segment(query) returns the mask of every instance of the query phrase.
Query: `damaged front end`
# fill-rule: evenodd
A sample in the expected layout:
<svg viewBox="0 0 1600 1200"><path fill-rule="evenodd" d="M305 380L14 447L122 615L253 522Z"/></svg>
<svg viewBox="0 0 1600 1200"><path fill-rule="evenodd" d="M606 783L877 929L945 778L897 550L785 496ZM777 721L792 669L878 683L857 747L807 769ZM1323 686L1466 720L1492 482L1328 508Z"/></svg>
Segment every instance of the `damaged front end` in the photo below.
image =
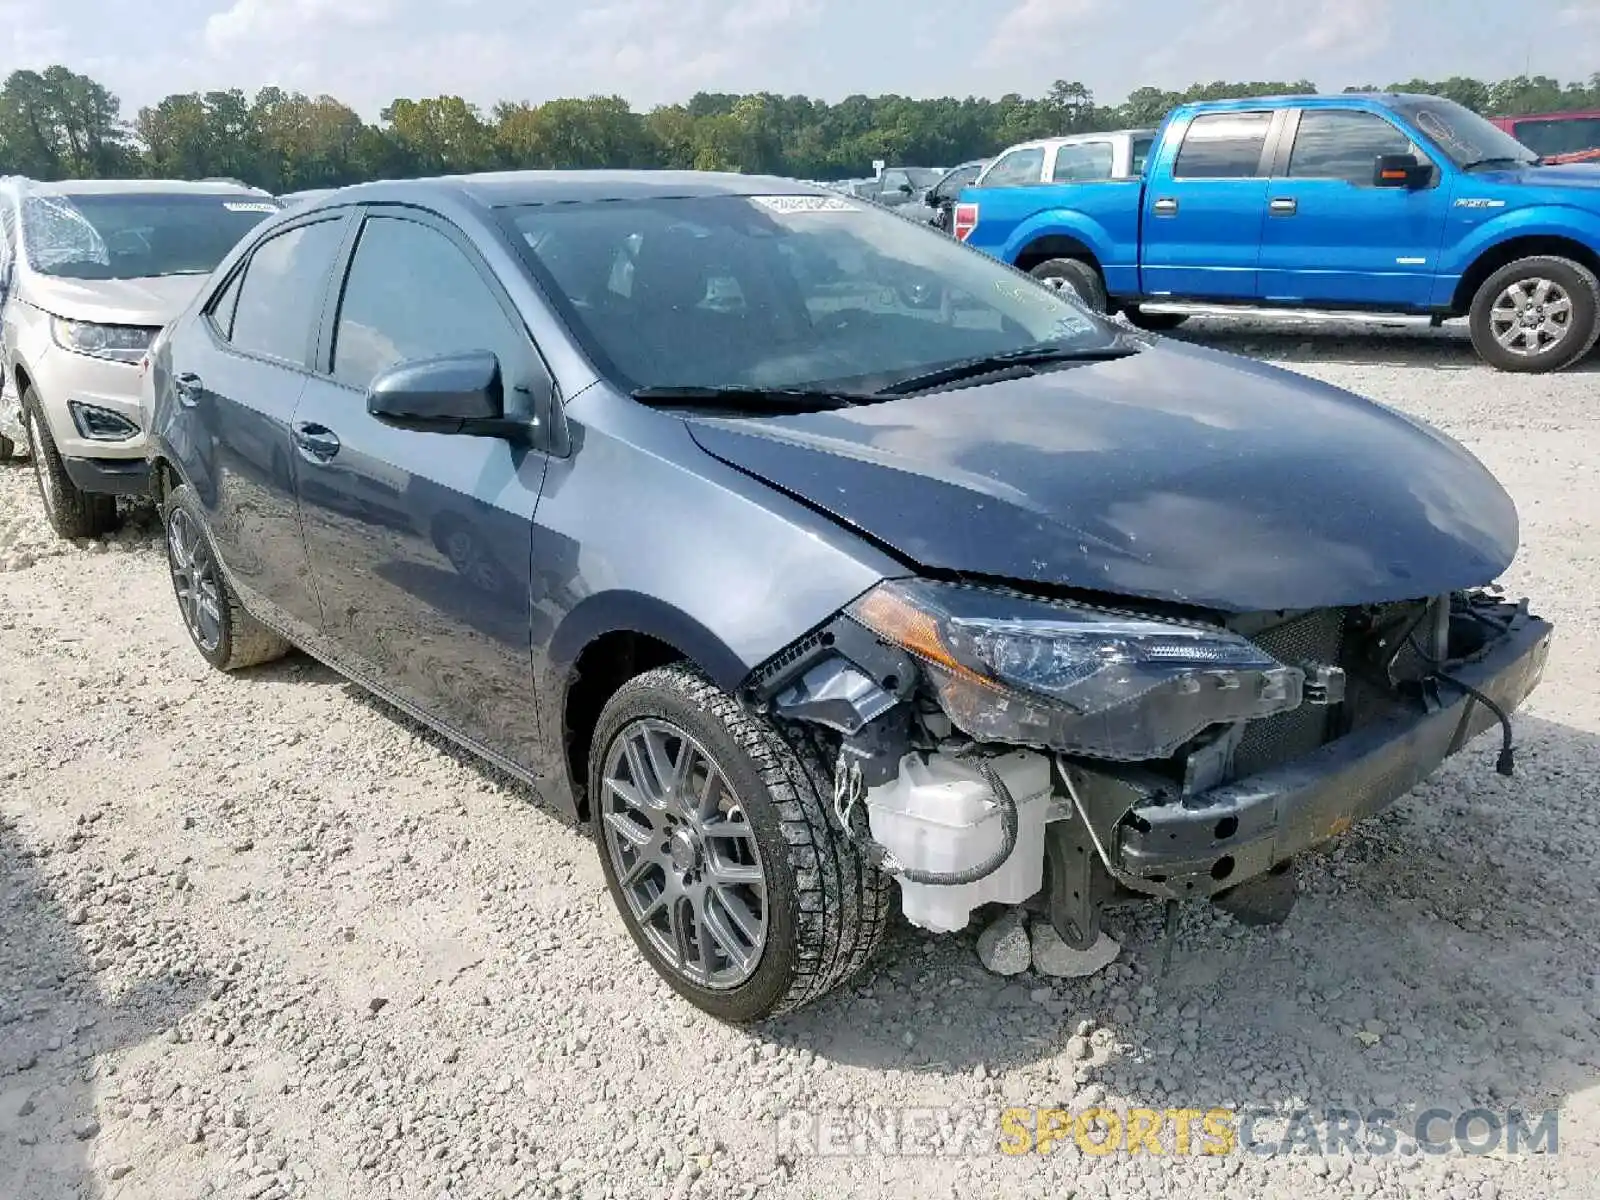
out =
<svg viewBox="0 0 1600 1200"><path fill-rule="evenodd" d="M753 674L745 699L778 719L807 726L835 760L835 807L841 830L899 882L907 919L935 931L961 929L979 905L1044 900L1057 933L1075 949L1094 944L1105 907L1138 900L1212 899L1248 919L1282 919L1293 894L1292 859L1403 796L1476 735L1498 723L1504 728L1498 770L1512 772L1510 714L1541 680L1552 626L1489 591L1467 591L1391 604L1195 619L1053 601L1003 590L917 580L883 582Z"/></svg>

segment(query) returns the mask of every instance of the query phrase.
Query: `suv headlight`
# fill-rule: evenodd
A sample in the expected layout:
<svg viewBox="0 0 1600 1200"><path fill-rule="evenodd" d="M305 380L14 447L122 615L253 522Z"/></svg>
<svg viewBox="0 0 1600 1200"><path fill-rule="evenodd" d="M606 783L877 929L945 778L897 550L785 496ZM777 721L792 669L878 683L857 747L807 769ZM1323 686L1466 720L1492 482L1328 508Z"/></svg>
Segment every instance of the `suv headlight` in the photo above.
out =
<svg viewBox="0 0 1600 1200"><path fill-rule="evenodd" d="M1302 700L1303 671L1276 661L1248 640L1220 628L1126 615L993 589L902 579L878 585L847 608L847 614L882 638L920 659L950 720L971 738L1039 745L1065 752L1128 761L1167 757L1208 726L1262 717L1296 708Z"/></svg>
<svg viewBox="0 0 1600 1200"><path fill-rule="evenodd" d="M51 317L51 335L56 344L65 350L89 356L136 364L149 346L158 329L148 327L91 323Z"/></svg>

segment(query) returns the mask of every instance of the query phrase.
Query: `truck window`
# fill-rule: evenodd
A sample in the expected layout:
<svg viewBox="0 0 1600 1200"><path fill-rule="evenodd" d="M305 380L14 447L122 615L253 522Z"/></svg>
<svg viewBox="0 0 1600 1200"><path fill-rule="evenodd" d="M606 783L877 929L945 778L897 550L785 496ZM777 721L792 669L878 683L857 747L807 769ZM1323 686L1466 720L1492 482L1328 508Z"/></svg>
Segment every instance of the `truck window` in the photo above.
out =
<svg viewBox="0 0 1600 1200"><path fill-rule="evenodd" d="M1148 157L1154 143L1154 135L1143 135L1133 139L1131 143L1131 171L1133 175L1138 176L1143 174Z"/></svg>
<svg viewBox="0 0 1600 1200"><path fill-rule="evenodd" d="M1513 134L1521 143L1542 156L1549 156L1579 152L1600 146L1600 117L1563 118L1520 120L1514 124Z"/></svg>
<svg viewBox="0 0 1600 1200"><path fill-rule="evenodd" d="M1259 174L1260 162L1272 118L1271 112L1203 114L1194 118L1185 134L1173 171L1174 179L1206 179L1248 178Z"/></svg>
<svg viewBox="0 0 1600 1200"><path fill-rule="evenodd" d="M1114 167L1114 154L1111 142L1092 142L1058 145L1052 177L1053 182L1077 182L1109 180L1112 176Z"/></svg>
<svg viewBox="0 0 1600 1200"><path fill-rule="evenodd" d="M1410 137L1377 114L1353 110L1307 109L1302 112L1287 171L1288 177L1344 180L1352 184L1371 185L1375 158L1380 155L1413 153Z"/></svg>
<svg viewBox="0 0 1600 1200"><path fill-rule="evenodd" d="M1033 147L1012 151L1002 156L992 167L982 181L982 186L1012 186L1041 182L1044 158L1044 148Z"/></svg>

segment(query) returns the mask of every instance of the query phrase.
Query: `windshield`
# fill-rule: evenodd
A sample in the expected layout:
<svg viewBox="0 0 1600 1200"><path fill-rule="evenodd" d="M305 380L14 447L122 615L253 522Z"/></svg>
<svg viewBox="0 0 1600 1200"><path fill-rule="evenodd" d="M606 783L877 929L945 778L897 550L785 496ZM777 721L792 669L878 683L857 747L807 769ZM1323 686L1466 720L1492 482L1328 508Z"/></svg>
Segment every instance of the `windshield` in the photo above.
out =
<svg viewBox="0 0 1600 1200"><path fill-rule="evenodd" d="M624 388L709 387L868 391L957 361L1043 346L1095 350L1115 342L1114 328L1059 294L936 231L865 203L834 195L722 196L514 207L502 211L512 231L528 248L530 263L596 366Z"/></svg>
<svg viewBox="0 0 1600 1200"><path fill-rule="evenodd" d="M1401 99L1395 102L1395 110L1408 119L1460 168L1484 161L1500 164L1509 162L1533 164L1539 156L1511 136L1460 104L1439 97Z"/></svg>
<svg viewBox="0 0 1600 1200"><path fill-rule="evenodd" d="M1575 153L1600 147L1600 117L1550 118L1517 121L1514 126L1516 139L1535 152L1546 157Z"/></svg>
<svg viewBox="0 0 1600 1200"><path fill-rule="evenodd" d="M43 275L92 280L125 279L182 274L208 274L246 233L281 206L272 199L241 194L190 194L126 193L28 196L22 204L23 238L30 267Z"/></svg>

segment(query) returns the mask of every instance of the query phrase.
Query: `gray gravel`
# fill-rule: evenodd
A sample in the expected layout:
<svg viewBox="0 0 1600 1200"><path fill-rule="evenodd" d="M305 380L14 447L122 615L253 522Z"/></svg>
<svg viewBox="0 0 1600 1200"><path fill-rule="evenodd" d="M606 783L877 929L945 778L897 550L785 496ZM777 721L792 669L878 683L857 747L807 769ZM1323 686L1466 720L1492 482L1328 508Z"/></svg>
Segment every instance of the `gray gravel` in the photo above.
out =
<svg viewBox="0 0 1600 1200"><path fill-rule="evenodd" d="M228 679L209 671L185 640L148 513L107 543L61 547L45 534L27 464L0 467L0 1198L75 1197L656 1197L1019 1196L1439 1196L1475 1200L1600 1195L1600 939L1594 920L1600 852L1600 624L1592 597L1600 550L1600 364L1554 377L1499 376L1478 365L1455 329L1423 334L1208 323L1187 334L1271 358L1435 420L1487 461L1520 503L1525 547L1506 582L1559 624L1551 666L1520 727L1518 777L1494 775L1492 738L1476 744L1436 779L1305 866L1301 904L1283 930L1246 929L1209 908L1186 911L1170 975L1158 981L1160 912L1113 914L1120 957L1090 979L990 975L977 961L977 932L937 939L901 925L865 982L767 1030L738 1032L703 1019L645 971L612 908L592 845L509 784L302 657ZM1560 1108L1558 1154L1091 1156L1069 1147L1047 1156L983 1154L818 1156L778 1137L795 1111L939 1105L992 1118L1002 1106L1130 1106Z"/></svg>

